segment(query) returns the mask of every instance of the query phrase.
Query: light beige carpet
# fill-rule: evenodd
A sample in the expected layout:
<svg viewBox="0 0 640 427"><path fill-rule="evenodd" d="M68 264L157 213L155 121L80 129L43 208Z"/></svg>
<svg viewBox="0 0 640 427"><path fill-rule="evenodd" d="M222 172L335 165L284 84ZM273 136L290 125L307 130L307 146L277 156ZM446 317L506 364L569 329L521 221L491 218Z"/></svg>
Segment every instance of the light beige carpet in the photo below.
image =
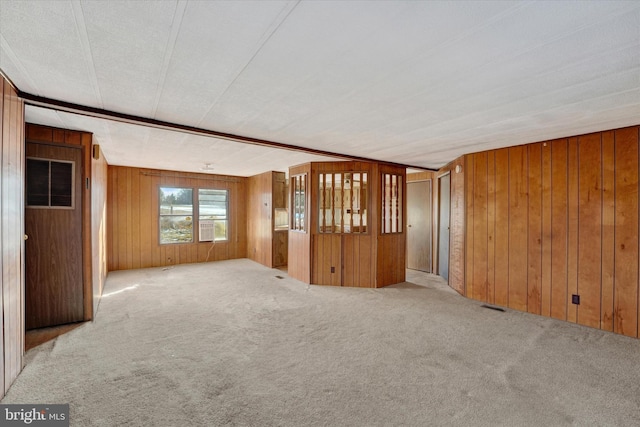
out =
<svg viewBox="0 0 640 427"><path fill-rule="evenodd" d="M640 425L640 340L510 310L504 313L482 308L481 303L460 297L435 276L408 271L409 282L379 290L309 286L245 259L174 267L110 273L96 320L27 353L27 366L2 403L70 403L72 426L276 426L571 425Z"/></svg>

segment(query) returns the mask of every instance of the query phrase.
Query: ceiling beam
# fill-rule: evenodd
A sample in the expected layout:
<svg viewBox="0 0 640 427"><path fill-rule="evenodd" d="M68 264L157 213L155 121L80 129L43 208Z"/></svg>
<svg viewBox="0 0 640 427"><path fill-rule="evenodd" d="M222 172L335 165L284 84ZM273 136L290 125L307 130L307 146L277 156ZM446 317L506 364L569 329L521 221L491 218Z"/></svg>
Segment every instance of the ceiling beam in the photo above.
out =
<svg viewBox="0 0 640 427"><path fill-rule="evenodd" d="M222 132L169 122L97 108L39 96L18 90L18 94L24 101L28 105L86 116L136 125L144 126L173 131L177 131L196 135L217 138L242 143L305 153L323 156L334 157L338 159L367 162L375 162L398 167L418 169L428 171L438 171L434 169L425 168L421 166L402 164L363 157L298 146L256 138Z"/></svg>

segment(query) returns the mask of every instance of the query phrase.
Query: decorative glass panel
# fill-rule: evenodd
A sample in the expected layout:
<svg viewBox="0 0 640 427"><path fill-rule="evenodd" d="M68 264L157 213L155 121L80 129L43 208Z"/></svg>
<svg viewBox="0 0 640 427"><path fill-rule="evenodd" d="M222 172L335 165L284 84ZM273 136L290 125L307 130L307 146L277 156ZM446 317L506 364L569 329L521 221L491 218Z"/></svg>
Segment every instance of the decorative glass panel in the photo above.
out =
<svg viewBox="0 0 640 427"><path fill-rule="evenodd" d="M367 233L367 172L345 172L343 173L319 173L319 232L324 233Z"/></svg>
<svg viewBox="0 0 640 427"><path fill-rule="evenodd" d="M291 219L290 223L291 225L291 230L306 231L306 196L307 192L306 185L306 174L293 176L291 179L291 187L293 190L293 197Z"/></svg>
<svg viewBox="0 0 640 427"><path fill-rule="evenodd" d="M402 175L388 174L382 174L382 226L381 233L399 233L403 231L402 219L403 215L402 209L403 203L402 198L403 180Z"/></svg>

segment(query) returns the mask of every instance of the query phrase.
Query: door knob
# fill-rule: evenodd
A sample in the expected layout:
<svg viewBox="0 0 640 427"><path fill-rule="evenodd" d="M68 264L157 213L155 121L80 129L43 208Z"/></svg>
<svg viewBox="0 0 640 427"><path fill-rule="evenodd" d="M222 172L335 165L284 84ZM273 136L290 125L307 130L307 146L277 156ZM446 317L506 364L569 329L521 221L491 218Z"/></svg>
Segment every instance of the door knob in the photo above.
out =
<svg viewBox="0 0 640 427"><path fill-rule="evenodd" d="M28 240L29 236L26 234L24 234L24 237L23 237L25 241Z"/></svg>

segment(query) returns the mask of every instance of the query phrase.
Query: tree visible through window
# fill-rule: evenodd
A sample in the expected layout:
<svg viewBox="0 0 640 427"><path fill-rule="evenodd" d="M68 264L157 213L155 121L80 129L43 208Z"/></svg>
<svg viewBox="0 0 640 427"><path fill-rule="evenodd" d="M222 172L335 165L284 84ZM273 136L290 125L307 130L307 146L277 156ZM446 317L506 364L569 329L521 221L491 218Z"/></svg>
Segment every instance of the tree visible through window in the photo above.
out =
<svg viewBox="0 0 640 427"><path fill-rule="evenodd" d="M180 188L160 187L159 191L160 211L159 222L160 240L160 244L181 243L193 242L193 190L190 188Z"/></svg>

